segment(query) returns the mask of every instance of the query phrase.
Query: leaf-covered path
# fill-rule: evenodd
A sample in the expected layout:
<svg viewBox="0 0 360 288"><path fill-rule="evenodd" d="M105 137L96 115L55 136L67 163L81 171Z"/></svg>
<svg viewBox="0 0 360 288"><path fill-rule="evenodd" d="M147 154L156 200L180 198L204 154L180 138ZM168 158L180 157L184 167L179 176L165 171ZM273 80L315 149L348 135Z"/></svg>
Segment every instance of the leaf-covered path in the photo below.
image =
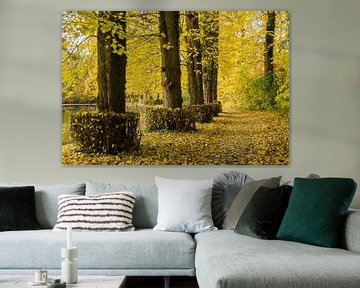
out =
<svg viewBox="0 0 360 288"><path fill-rule="evenodd" d="M189 165L203 165L207 164L214 165L260 165L284 165L289 163L289 132L288 119L280 116L274 112L259 112L249 111L243 112L234 111L230 112L224 112L214 119L213 123L207 124L197 124L197 131L190 133L143 133L141 141L141 150L136 152L124 153L114 156L95 154L86 154L76 151L72 144L63 145L62 154L62 164L67 165Z"/></svg>

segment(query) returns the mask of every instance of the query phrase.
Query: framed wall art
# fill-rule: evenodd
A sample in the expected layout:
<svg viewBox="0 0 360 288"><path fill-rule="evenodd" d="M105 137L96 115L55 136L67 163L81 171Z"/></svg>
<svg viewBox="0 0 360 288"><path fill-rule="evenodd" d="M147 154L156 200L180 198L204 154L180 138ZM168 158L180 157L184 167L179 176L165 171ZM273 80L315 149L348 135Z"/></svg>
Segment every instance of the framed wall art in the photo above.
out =
<svg viewBox="0 0 360 288"><path fill-rule="evenodd" d="M63 11L62 19L62 165L287 165L289 161L289 134L290 58L289 15L288 11Z"/></svg>

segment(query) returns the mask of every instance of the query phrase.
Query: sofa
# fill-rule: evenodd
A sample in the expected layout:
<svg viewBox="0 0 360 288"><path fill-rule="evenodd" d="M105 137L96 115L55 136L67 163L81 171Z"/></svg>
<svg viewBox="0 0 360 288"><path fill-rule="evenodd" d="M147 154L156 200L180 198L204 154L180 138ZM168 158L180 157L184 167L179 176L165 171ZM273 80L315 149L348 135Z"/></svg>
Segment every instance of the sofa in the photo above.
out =
<svg viewBox="0 0 360 288"><path fill-rule="evenodd" d="M121 191L131 191L137 196L133 212L133 221L136 231L116 232L73 232L73 244L79 248L77 260L80 274L107 275L150 276L165 276L165 286L169 287L169 276L196 276L200 288L265 287L295 287L360 287L360 210L351 210L347 213L343 231L341 247L335 248L327 248L290 241L276 240L264 240L235 233L231 230L217 230L195 234L182 232L154 231L153 227L157 224L158 204L158 193L156 184L131 184L89 182L81 184L55 185L35 185L35 196L36 216L42 228L36 230L6 231L0 232L0 275L19 274L32 274L35 269L46 268L50 275L59 275L61 262L60 249L66 246L66 231L52 231L56 222L58 210L57 198L62 194L89 195ZM1 187L16 185L0 183Z"/></svg>

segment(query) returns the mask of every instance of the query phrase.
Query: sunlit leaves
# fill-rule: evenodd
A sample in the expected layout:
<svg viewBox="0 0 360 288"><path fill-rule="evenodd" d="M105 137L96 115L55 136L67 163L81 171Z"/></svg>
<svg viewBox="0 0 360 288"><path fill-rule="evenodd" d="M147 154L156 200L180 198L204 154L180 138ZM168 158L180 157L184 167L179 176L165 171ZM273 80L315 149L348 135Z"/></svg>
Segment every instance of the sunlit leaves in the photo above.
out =
<svg viewBox="0 0 360 288"><path fill-rule="evenodd" d="M182 27L180 56L182 64L186 64L185 45L185 38L189 32L195 39L199 37L204 44L213 40L211 34L207 33L205 38L205 31L217 30L216 21L211 21L213 17L219 17L219 49L218 62L219 66L218 91L219 98L225 106L233 108L244 107L244 96L249 86L250 80L259 77L263 70L263 45L266 19L264 11L221 11L217 13L203 11L199 13L200 27L200 34L196 31L186 32L186 27ZM162 98L160 48L159 42L158 11L126 11L126 23L127 51L122 47L118 45L118 41L112 40L112 47L115 52L120 54L127 53L127 94L138 95L137 101L145 102L152 98ZM63 65L62 69L63 95L97 95L96 72L97 55L96 46L96 32L99 15L97 11L65 11L62 15L62 55ZM274 50L274 63L276 75L281 88L278 99L288 99L289 90L289 13L285 11L276 11L275 45ZM120 38L125 37L124 32L111 22L107 17L103 18L102 30L111 31L112 35ZM187 70L182 68L182 83L184 103L187 103L188 96L187 87ZM210 55L217 56L212 49L204 51L204 62ZM278 105L284 107L289 104L284 100Z"/></svg>
<svg viewBox="0 0 360 288"><path fill-rule="evenodd" d="M97 59L96 50L96 32L97 26L96 21L96 12L88 11L65 11L62 15L62 77L63 97L76 96L93 96L97 94L96 75L96 63Z"/></svg>
<svg viewBox="0 0 360 288"><path fill-rule="evenodd" d="M127 35L126 34L126 11L99 11L97 22L99 27L100 32L106 35L106 40L111 48L112 52L121 56L126 53L126 48L125 48L122 40L126 39Z"/></svg>
<svg viewBox="0 0 360 288"><path fill-rule="evenodd" d="M245 107L249 107L245 97L253 80L258 78L263 75L264 63L264 42L266 15L263 11L232 11L224 13L220 13L219 54L219 84L218 88L219 98L225 106L234 108ZM276 24L274 54L274 60L275 72L279 87L284 87L281 89L289 91L289 23L288 11L276 11Z"/></svg>
<svg viewBox="0 0 360 288"><path fill-rule="evenodd" d="M127 14L127 36L128 34L127 43L128 50L127 69L127 92L131 95L137 95L138 97L135 101L146 102L153 98L155 99L161 96L162 86L161 88L160 50L158 22L158 12L152 11L129 11Z"/></svg>

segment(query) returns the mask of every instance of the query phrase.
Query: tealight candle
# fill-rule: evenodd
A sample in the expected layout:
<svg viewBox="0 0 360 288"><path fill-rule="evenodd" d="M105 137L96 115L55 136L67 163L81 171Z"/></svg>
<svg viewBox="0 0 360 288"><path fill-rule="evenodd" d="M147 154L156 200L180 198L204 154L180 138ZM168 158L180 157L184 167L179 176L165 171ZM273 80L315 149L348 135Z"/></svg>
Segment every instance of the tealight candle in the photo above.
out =
<svg viewBox="0 0 360 288"><path fill-rule="evenodd" d="M70 226L67 226L67 249L73 248L72 247L72 226L68 225Z"/></svg>

